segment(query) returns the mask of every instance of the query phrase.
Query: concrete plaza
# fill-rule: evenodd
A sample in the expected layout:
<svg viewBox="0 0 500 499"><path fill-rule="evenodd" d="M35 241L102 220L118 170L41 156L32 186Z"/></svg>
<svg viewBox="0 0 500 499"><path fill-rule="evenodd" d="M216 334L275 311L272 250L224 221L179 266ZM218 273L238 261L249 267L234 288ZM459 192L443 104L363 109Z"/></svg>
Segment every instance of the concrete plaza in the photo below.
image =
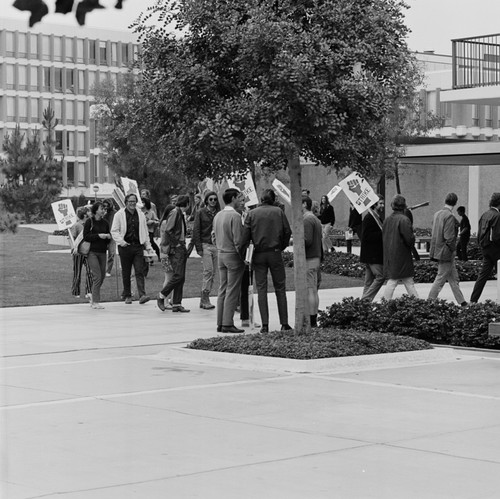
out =
<svg viewBox="0 0 500 499"><path fill-rule="evenodd" d="M7 499L50 498L92 499L165 498L258 498L273 499L316 498L497 498L500 490L500 354L482 351L449 350L449 356L378 367L370 364L298 374L279 367L268 369L250 368L236 359L224 366L201 359L176 359L175 348L199 337L215 336L215 312L197 309L198 299L184 300L191 314L160 313L153 300L144 306L107 303L105 310L93 310L86 304L1 309L1 440L2 444L0 496ZM321 307L347 296L360 296L361 288L321 290ZM496 299L497 282L489 281L482 298ZM277 317L274 295L269 297L271 317ZM426 296L431 285L416 285L421 296ZM467 298L473 283L461 283ZM294 295L289 293L289 310L293 317ZM447 285L441 297L452 299Z"/></svg>

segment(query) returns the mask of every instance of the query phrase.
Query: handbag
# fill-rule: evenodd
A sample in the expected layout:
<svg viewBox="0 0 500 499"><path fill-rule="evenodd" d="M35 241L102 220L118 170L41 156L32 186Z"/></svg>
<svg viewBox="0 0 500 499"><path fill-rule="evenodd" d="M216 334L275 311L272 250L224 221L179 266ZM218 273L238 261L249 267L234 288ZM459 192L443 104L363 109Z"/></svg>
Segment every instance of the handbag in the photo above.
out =
<svg viewBox="0 0 500 499"><path fill-rule="evenodd" d="M345 240L353 240L354 238L354 234L352 230L353 229L349 229L345 231Z"/></svg>
<svg viewBox="0 0 500 499"><path fill-rule="evenodd" d="M75 255L81 255L85 256L89 254L90 248L90 242L86 241L83 240L84 234L83 235L84 231L83 229L78 235L74 242L74 247L73 245L72 254ZM91 231L93 228L93 224L91 219Z"/></svg>
<svg viewBox="0 0 500 499"><path fill-rule="evenodd" d="M90 247L91 243L87 241L82 241L78 246L78 254L83 255L85 256L89 254L90 250Z"/></svg>

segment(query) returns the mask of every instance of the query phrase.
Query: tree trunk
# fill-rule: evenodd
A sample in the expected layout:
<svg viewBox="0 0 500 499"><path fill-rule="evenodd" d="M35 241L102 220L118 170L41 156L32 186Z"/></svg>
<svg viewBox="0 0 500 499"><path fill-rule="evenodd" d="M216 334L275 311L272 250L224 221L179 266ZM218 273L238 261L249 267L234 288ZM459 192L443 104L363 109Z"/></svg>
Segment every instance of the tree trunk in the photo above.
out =
<svg viewBox="0 0 500 499"><path fill-rule="evenodd" d="M299 157L295 156L289 159L288 165L292 205L292 225L293 241L294 263L294 275L296 302L295 307L295 324L294 328L296 333L306 331L311 332L310 319L306 312L307 295L306 276L307 271L306 264L304 238L304 229L302 207L301 167Z"/></svg>

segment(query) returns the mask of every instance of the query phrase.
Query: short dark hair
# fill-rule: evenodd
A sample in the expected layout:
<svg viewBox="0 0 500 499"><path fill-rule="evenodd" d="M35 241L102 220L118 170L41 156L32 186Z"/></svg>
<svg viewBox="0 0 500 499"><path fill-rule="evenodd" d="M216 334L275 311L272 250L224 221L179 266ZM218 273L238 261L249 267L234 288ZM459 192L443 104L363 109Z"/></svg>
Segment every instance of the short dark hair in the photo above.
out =
<svg viewBox="0 0 500 499"><path fill-rule="evenodd" d="M99 201L98 201L94 203L93 204L91 208L91 212L94 216L95 215L99 208L99 207L103 206L103 203Z"/></svg>
<svg viewBox="0 0 500 499"><path fill-rule="evenodd" d="M81 206L77 208L76 213L78 219L82 220L84 217L88 212L88 207L86 206Z"/></svg>
<svg viewBox="0 0 500 499"><path fill-rule="evenodd" d="M132 193L131 193L125 196L125 203L127 203L129 199L133 196L134 196L137 203L138 199L138 198L136 194Z"/></svg>
<svg viewBox="0 0 500 499"><path fill-rule="evenodd" d="M262 194L261 199L262 204L274 205L274 204L276 200L276 195L273 189L265 189Z"/></svg>
<svg viewBox="0 0 500 499"><path fill-rule="evenodd" d="M179 195L176 200L175 205L178 207L185 207L189 206L190 202L190 199L188 195Z"/></svg>
<svg viewBox="0 0 500 499"><path fill-rule="evenodd" d="M392 201L391 205L394 210L402 211L407 207L406 203L406 199L401 195L397 194L398 195L395 195Z"/></svg>
<svg viewBox="0 0 500 499"><path fill-rule="evenodd" d="M490 201L490 207L499 207L500 205L500 192L495 192L497 193L493 193L491 198Z"/></svg>
<svg viewBox="0 0 500 499"><path fill-rule="evenodd" d="M238 189L234 188L229 188L224 191L223 198L223 200L226 205L230 204L234 198L239 196L241 192Z"/></svg>
<svg viewBox="0 0 500 499"><path fill-rule="evenodd" d="M454 193L448 193L445 199L445 204L446 204L450 206L455 206L458 200L458 196Z"/></svg>
<svg viewBox="0 0 500 499"><path fill-rule="evenodd" d="M312 199L308 196L302 196L302 201L303 205L305 203L308 211L311 211L312 207Z"/></svg>
<svg viewBox="0 0 500 499"><path fill-rule="evenodd" d="M144 205L147 210L150 210L151 208L151 202L148 198L144 197L142 199Z"/></svg>
<svg viewBox="0 0 500 499"><path fill-rule="evenodd" d="M457 212L460 213L465 213L466 210L464 206L460 206L457 208Z"/></svg>

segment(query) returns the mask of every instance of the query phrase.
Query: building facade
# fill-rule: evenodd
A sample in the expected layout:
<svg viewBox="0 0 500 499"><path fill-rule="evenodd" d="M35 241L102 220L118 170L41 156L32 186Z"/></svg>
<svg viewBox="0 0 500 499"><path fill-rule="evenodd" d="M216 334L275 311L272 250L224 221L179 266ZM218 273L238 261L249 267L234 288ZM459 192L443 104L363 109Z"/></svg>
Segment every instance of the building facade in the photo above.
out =
<svg viewBox="0 0 500 499"><path fill-rule="evenodd" d="M63 197L83 194L89 197L94 197L93 184L105 184L112 179L96 141L95 124L90 118L90 108L94 100L92 89L96 82L106 79L116 82L120 75L128 72L138 54L138 46L133 35L129 33L79 27L45 25L41 23L30 29L25 22L0 20L0 140L13 131L18 123L25 134L37 130L42 130L43 111L50 105L59 123L56 128L56 157L63 158Z"/></svg>

